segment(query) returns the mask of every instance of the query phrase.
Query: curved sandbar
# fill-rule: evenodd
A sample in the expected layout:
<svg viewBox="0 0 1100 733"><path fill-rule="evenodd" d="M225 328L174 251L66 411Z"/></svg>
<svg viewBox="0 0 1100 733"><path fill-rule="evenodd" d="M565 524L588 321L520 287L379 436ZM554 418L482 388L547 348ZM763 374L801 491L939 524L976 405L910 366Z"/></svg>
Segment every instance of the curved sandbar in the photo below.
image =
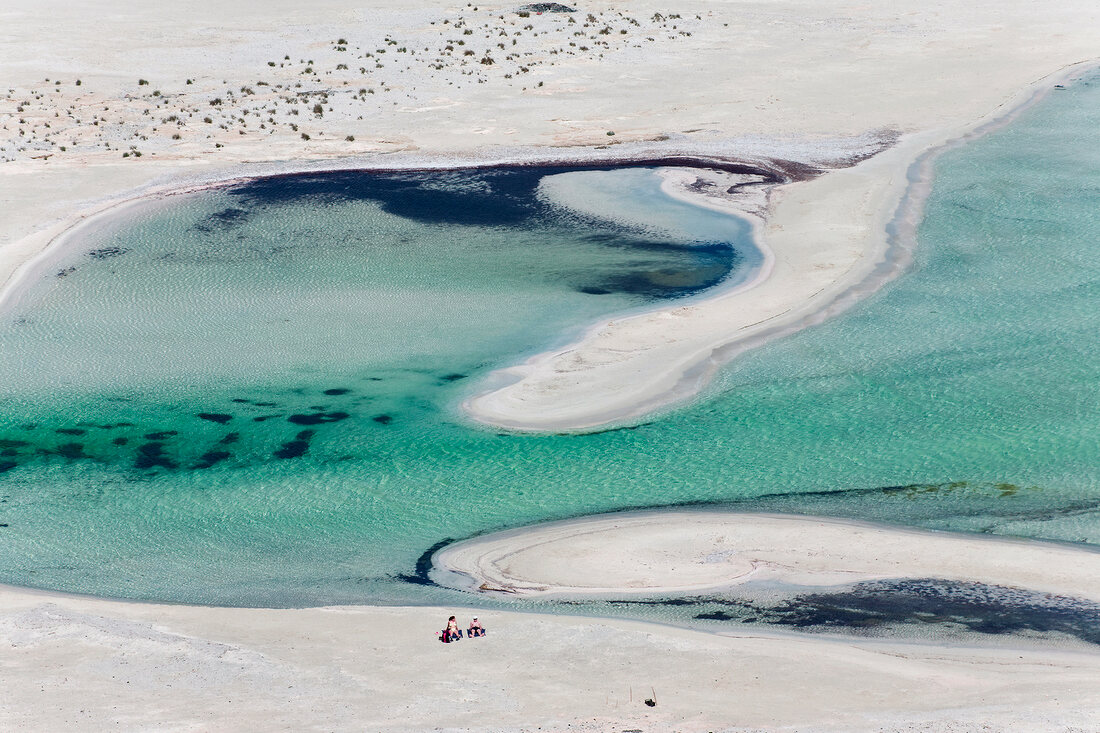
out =
<svg viewBox="0 0 1100 733"><path fill-rule="evenodd" d="M872 580L933 578L1009 586L1100 601L1100 552L1069 545L977 535L900 528L853 521L802 516L683 510L620 513L542 524L473 538L446 547L434 556L438 581L462 587L524 595L575 595L677 594L727 587L750 581L773 581L804 586L831 586Z"/></svg>
<svg viewBox="0 0 1100 733"><path fill-rule="evenodd" d="M1079 67L1075 65L1029 87L981 119L906 136L891 147L849 167L825 167L821 175L769 188L759 201L716 194L722 187L707 184L706 178L667 176L664 192L682 200L751 219L766 264L752 281L678 307L668 307L597 324L573 344L492 373L483 392L467 400L462 407L474 420L495 426L526 431L581 431L629 419L692 396L702 388L722 363L771 339L823 321L844 310L898 275L910 263L916 231L930 186L931 164L938 153L1007 123Z"/></svg>

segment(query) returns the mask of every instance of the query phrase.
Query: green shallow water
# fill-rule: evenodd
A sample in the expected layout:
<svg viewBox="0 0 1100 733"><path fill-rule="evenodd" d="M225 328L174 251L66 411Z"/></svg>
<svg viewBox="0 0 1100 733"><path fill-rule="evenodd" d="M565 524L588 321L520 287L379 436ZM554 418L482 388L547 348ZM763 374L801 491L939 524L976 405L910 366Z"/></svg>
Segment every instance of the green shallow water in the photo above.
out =
<svg viewBox="0 0 1100 733"><path fill-rule="evenodd" d="M491 369L564 340L601 315L650 306L661 298L692 297L718 279L746 277L756 261L742 222L664 199L649 171L541 172L604 203L605 221L546 205L533 215L522 202L539 198L537 184L458 174L366 197L347 193L347 179L295 190L221 191L135 214L47 272L7 317L0 337L6 470L0 479L0 581L113 596L242 605L354 602L454 602L458 594L414 582L418 557L444 539L547 519L632 507L715 501L744 508L825 514L1100 544L1100 357L1095 346L1100 328L1100 133L1093 123L1100 101L1095 75L1043 101L1008 126L939 158L913 269L842 317L754 350L732 362L698 401L632 428L589 435L508 435L468 424L455 407Z"/></svg>

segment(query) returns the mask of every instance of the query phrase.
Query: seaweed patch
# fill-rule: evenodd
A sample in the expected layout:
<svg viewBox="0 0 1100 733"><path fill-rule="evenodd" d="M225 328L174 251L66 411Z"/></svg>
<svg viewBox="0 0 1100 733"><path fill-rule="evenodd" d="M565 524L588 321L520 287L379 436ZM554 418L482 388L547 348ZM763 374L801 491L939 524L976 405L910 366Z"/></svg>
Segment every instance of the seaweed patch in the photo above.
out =
<svg viewBox="0 0 1100 733"><path fill-rule="evenodd" d="M299 425L314 425L341 421L351 416L347 412L336 411L334 412L318 412L310 414L295 414L287 418L289 422Z"/></svg>
<svg viewBox="0 0 1100 733"><path fill-rule="evenodd" d="M148 469L158 467L169 469L173 469L177 467L176 463L163 454L163 443L155 442L150 442L139 447L134 466L138 469Z"/></svg>

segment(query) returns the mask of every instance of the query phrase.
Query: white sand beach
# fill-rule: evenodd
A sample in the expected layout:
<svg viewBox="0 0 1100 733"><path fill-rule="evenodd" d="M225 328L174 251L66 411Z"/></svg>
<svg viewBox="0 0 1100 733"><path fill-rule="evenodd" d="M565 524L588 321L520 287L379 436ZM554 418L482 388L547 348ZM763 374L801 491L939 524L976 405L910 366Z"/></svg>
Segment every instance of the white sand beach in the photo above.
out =
<svg viewBox="0 0 1100 733"><path fill-rule="evenodd" d="M526 160L606 160L686 155L786 169L816 168L814 176L770 188L764 203L702 195L701 203L750 213L773 265L754 287L593 326L581 342L504 370L466 404L472 419L520 430L574 430L632 418L695 393L718 364L758 341L828 317L905 267L904 241L892 252L887 234L920 156L1003 116L1099 55L1100 7L1090 2L881 2L595 2L576 13L518 16L512 4L397 2L130 3L6 0L0 13L0 287L10 293L27 267L76 226L125 202L246 176L312 169L453 165ZM823 638L749 632L723 635L637 622L482 611L489 637L442 646L433 635L453 609L360 607L277 610L188 607L97 600L4 587L0 597L0 730L585 730L1048 731L1093 730L1100 719L1100 655L1080 643L993 647ZM860 540L824 521L815 535L757 526L766 562L750 567L733 561L683 582L687 567L650 556L649 587L727 584L740 574L794 563L797 576L916 577L922 573L1007 584L1096 599L1092 554L1056 546L887 532ZM562 569L569 552L563 540L561 554L529 551L521 568L491 581L542 589L621 589L637 579L592 562ZM601 558L647 549L637 538L608 535ZM699 527L668 529L670 548L687 541ZM784 547L792 536L820 544ZM714 527L702 539L719 543Z"/></svg>

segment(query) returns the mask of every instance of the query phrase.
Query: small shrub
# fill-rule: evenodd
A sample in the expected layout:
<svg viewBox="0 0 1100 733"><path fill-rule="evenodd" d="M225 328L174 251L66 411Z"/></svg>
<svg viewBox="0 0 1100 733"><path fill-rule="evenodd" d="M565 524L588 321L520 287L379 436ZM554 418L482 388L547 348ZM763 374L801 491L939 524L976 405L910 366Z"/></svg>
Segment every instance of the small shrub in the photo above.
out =
<svg viewBox="0 0 1100 733"><path fill-rule="evenodd" d="M309 135L305 133L301 133L301 139L306 141L310 140L310 136Z"/></svg>
<svg viewBox="0 0 1100 733"><path fill-rule="evenodd" d="M347 136L346 136L345 140L349 142L353 142L355 139L353 135L349 135Z"/></svg>
<svg viewBox="0 0 1100 733"><path fill-rule="evenodd" d="M143 79L139 79L138 82L139 86L143 86L149 84L148 80Z"/></svg>

